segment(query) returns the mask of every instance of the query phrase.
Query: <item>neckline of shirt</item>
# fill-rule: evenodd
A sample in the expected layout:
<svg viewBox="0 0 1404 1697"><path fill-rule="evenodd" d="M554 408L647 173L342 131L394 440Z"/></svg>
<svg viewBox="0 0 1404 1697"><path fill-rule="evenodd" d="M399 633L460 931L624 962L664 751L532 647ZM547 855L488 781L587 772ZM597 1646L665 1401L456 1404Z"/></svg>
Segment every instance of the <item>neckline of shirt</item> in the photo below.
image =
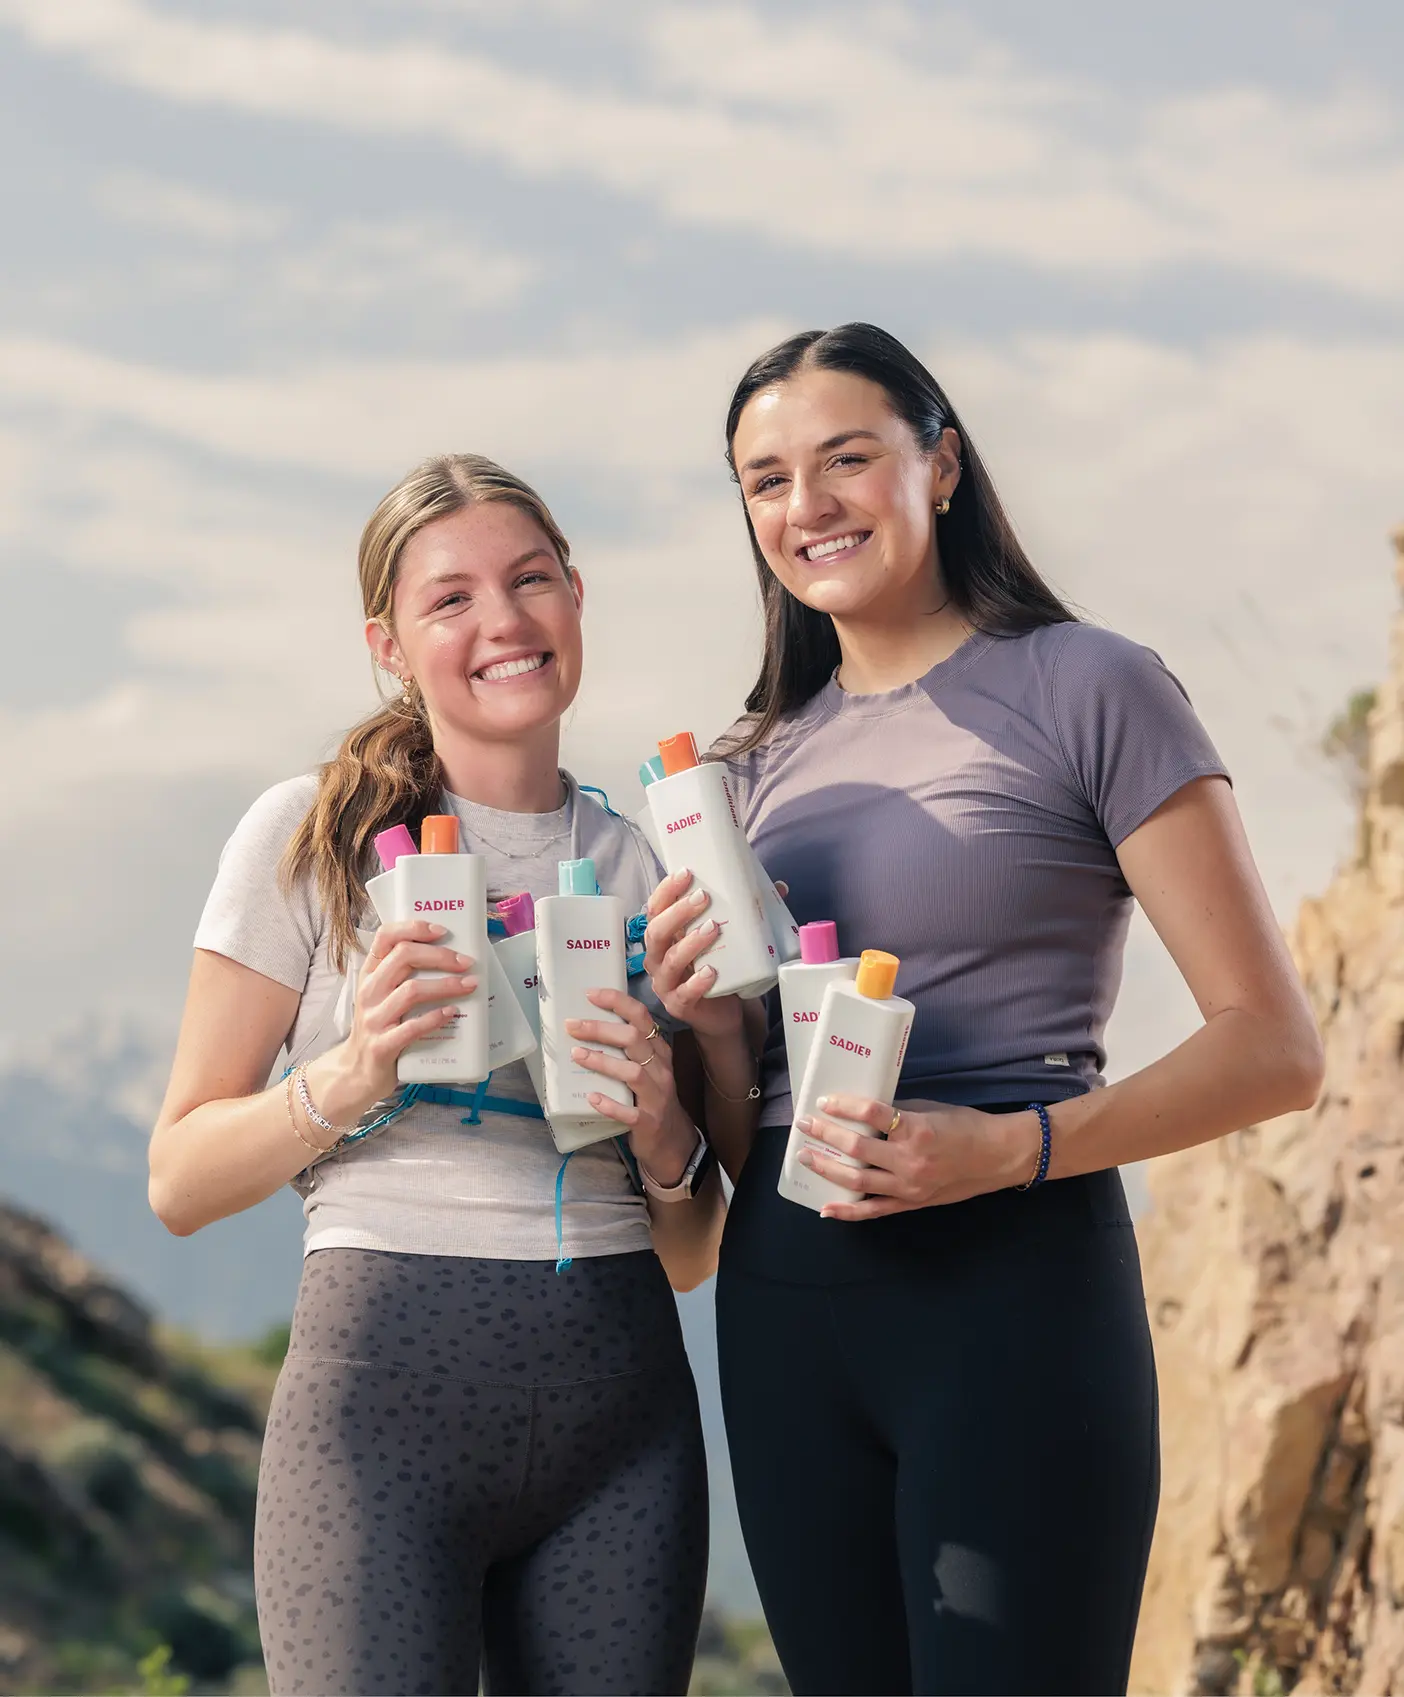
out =
<svg viewBox="0 0 1404 1697"><path fill-rule="evenodd" d="M571 833L575 820L577 793L575 782L563 769L560 774L566 790L565 800L559 808L545 813L526 813L502 810L478 803L445 790L443 798L459 819L466 836L494 847L509 840L514 849L543 849Z"/></svg>
<svg viewBox="0 0 1404 1697"><path fill-rule="evenodd" d="M818 701L823 711L834 717L878 718L901 712L946 683L996 640L991 633L976 630L953 653L937 663L919 678L889 691L857 694L846 691L837 682L837 667L819 694Z"/></svg>

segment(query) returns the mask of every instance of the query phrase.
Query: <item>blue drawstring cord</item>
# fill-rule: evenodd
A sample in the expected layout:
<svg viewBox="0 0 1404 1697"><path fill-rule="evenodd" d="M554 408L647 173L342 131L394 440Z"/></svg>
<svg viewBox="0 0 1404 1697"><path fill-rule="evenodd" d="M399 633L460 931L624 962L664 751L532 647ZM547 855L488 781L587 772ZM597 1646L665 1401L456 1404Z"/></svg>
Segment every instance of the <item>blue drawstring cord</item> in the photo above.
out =
<svg viewBox="0 0 1404 1697"><path fill-rule="evenodd" d="M555 1269L557 1276L569 1269L573 1264L572 1258L564 1254L563 1235L563 1193L566 1170L571 1160L578 1151L572 1151L564 1156L558 1169L555 1187L555 1229L558 1254Z"/></svg>

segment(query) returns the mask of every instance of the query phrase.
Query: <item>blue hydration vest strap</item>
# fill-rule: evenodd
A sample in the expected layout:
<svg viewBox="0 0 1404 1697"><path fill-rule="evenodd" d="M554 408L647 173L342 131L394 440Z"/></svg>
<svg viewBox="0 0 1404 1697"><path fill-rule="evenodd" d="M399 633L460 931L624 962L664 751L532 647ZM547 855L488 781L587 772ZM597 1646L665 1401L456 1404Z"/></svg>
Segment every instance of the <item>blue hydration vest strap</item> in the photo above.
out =
<svg viewBox="0 0 1404 1697"><path fill-rule="evenodd" d="M591 794L598 797L605 811L613 817L621 817L610 805L609 799L605 791L597 787L577 782L577 786L580 791Z"/></svg>
<svg viewBox="0 0 1404 1697"><path fill-rule="evenodd" d="M645 1196L645 1192L638 1163L628 1143L627 1136L621 1135L613 1139L618 1154L629 1176L632 1187L638 1195Z"/></svg>
<svg viewBox="0 0 1404 1697"><path fill-rule="evenodd" d="M627 919L625 930L627 975L631 977L641 974L644 970L644 955L643 942L648 920L647 914L641 912Z"/></svg>
<svg viewBox="0 0 1404 1697"><path fill-rule="evenodd" d="M545 1120L545 1115L539 1103L495 1096L488 1093L489 1077L471 1090L457 1089L449 1086L419 1085L407 1087L417 1092L416 1100L436 1105L459 1107L467 1106L470 1110L461 1123L475 1125L481 1123L482 1111L495 1112L518 1117Z"/></svg>

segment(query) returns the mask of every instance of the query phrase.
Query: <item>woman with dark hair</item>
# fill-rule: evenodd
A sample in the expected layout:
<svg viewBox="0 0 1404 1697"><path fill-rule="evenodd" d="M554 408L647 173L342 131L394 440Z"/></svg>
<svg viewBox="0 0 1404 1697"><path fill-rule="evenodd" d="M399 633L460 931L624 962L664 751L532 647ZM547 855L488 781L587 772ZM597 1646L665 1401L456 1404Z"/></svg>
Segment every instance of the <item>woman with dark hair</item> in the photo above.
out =
<svg viewBox="0 0 1404 1697"><path fill-rule="evenodd" d="M836 920L843 953L884 948L902 960L896 989L917 1008L895 1104L832 1096L799 1128L816 1141L804 1161L853 1195L817 1214L776 1194L794 1090L774 1001L760 1065L759 1128L712 1141L738 1184L723 1241L717 1299L722 1390L742 1527L767 1616L792 1689L813 1692L1123 1692L1159 1489L1156 1385L1135 1241L1117 1169L1312 1103L1321 1081L1322 1051L1311 1013L1256 873L1221 762L1177 682L1151 651L1077 619L1032 568L956 413L924 366L883 330L856 324L793 337L757 360L736 389L726 427L765 604L765 660L742 718L714 752L728 762L751 840L800 921ZM1132 901L1139 900L1195 995L1205 1023L1187 1041L1133 1077L1105 1086L1103 1032L1115 998ZM677 932L660 918L651 949L665 1006L678 981L661 951Z"/></svg>

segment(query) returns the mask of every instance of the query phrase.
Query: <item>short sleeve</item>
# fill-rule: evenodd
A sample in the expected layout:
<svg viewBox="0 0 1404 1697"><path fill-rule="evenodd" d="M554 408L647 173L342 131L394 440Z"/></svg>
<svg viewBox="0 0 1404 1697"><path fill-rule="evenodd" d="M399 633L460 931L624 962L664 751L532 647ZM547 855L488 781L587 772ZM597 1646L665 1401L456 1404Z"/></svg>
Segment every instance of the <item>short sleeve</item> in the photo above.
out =
<svg viewBox="0 0 1404 1697"><path fill-rule="evenodd" d="M1155 652L1112 632L1078 623L1060 628L1068 632L1052 667L1051 696L1056 735L1075 782L1115 848L1184 785L1202 776L1228 776L1227 770L1182 687Z"/></svg>
<svg viewBox="0 0 1404 1697"><path fill-rule="evenodd" d="M216 877L196 931L194 947L228 957L299 993L304 991L323 928L321 908L308 882L287 892L280 881L279 868L286 847L316 798L317 779L306 775L277 785L260 796L243 816L221 853Z"/></svg>
<svg viewBox="0 0 1404 1697"><path fill-rule="evenodd" d="M758 750L753 749L739 756L733 753L753 728L756 722L756 715L748 713L737 720L712 743L705 753L704 759L720 762L726 767L727 779L742 820L747 819L755 786L755 770Z"/></svg>

